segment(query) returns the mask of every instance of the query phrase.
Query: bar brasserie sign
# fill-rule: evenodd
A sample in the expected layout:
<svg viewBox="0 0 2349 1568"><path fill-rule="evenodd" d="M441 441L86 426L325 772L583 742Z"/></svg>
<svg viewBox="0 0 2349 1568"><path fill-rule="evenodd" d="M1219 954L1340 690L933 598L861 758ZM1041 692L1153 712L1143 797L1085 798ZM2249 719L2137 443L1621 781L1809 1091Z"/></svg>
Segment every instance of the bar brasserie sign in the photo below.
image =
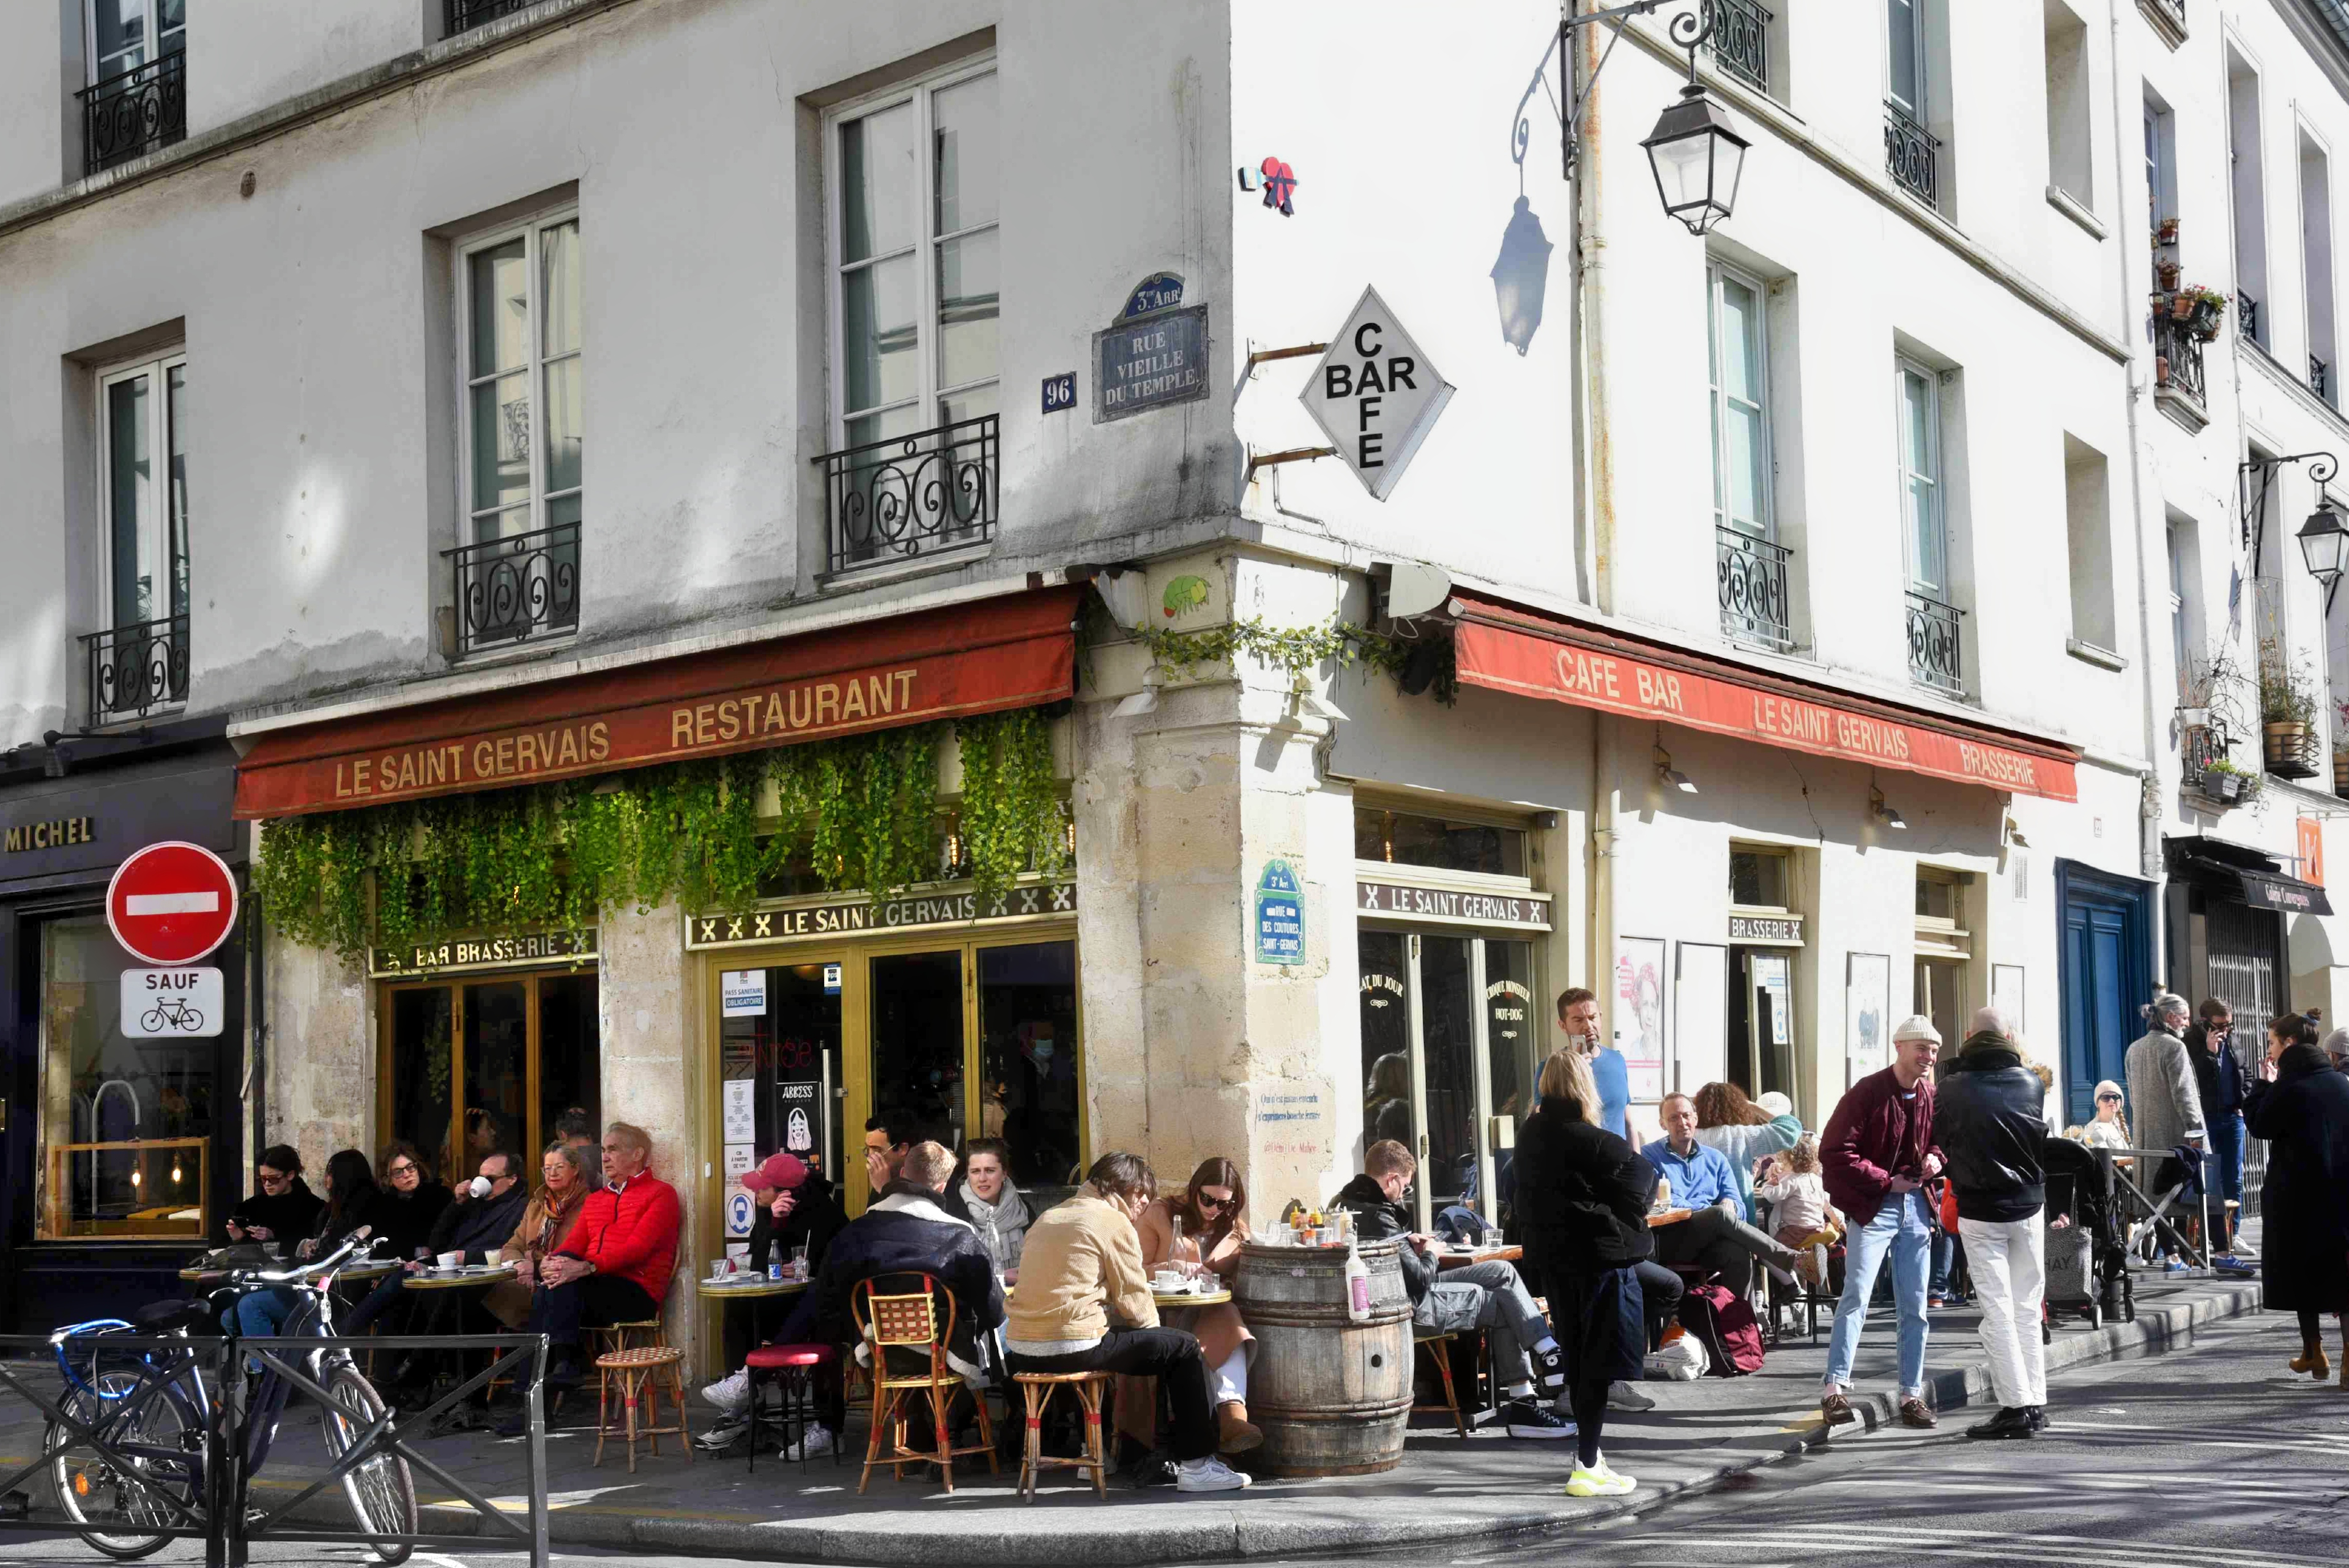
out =
<svg viewBox="0 0 2349 1568"><path fill-rule="evenodd" d="M567 963L593 962L597 956L596 931L592 928L521 931L451 940L436 944L371 949L370 973L376 978Z"/></svg>

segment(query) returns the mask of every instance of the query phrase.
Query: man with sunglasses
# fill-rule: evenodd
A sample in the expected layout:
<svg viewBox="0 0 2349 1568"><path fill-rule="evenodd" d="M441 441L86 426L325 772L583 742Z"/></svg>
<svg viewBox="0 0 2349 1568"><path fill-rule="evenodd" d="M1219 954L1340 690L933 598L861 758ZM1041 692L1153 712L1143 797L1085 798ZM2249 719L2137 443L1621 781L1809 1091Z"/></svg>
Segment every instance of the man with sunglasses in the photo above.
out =
<svg viewBox="0 0 2349 1568"><path fill-rule="evenodd" d="M1575 1424L1540 1398L1541 1392L1564 1386L1562 1350L1512 1263L1495 1259L1441 1272L1428 1252L1429 1238L1412 1230L1406 1198L1416 1172L1417 1160L1399 1141L1381 1140L1364 1151L1364 1170L1338 1192L1330 1205L1355 1214L1357 1236L1366 1241L1404 1238L1399 1259L1413 1306L1414 1329L1425 1333L1485 1329L1496 1379L1509 1402L1505 1412L1510 1437L1532 1439L1571 1438L1576 1433Z"/></svg>
<svg viewBox="0 0 2349 1568"><path fill-rule="evenodd" d="M2213 1202L2214 1251L2231 1256L2233 1223L2240 1206L2245 1148L2242 1107L2245 1096L2244 1074L2233 1049L2231 1010L2227 1002L2213 997L2203 1000L2197 1008L2197 1022L2183 1033L2209 1134L2205 1164L2208 1187Z"/></svg>

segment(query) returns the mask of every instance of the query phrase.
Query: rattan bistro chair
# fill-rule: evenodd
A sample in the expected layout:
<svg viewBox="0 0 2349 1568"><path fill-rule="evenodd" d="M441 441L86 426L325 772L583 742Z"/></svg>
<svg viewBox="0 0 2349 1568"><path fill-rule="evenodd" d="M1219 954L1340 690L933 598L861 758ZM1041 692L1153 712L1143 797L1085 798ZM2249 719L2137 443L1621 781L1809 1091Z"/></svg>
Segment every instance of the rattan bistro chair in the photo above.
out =
<svg viewBox="0 0 2349 1568"><path fill-rule="evenodd" d="M860 1340L870 1349L873 1399L870 1433L858 1490L863 1495L876 1464L888 1463L900 1480L906 1464L936 1463L946 1490L952 1492L954 1459L965 1453L985 1453L992 1471L1000 1474L990 1416L984 1397L974 1397L979 1442L957 1449L950 1442L949 1413L953 1400L965 1387L961 1376L947 1361L947 1354L957 1312L954 1295L930 1275L907 1273L883 1278L919 1282L917 1293L885 1293L878 1280L860 1281L851 1296L851 1309ZM925 1450L906 1447L907 1406L916 1394L927 1394L935 1447ZM942 1323L938 1310L941 1299L946 1305Z"/></svg>

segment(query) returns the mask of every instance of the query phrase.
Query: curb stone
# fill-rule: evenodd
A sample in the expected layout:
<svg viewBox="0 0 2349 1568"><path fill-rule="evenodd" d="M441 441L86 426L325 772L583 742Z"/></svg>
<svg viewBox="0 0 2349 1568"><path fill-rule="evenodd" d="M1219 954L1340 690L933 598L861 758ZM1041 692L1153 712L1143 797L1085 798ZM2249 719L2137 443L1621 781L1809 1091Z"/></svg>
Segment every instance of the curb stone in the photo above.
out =
<svg viewBox="0 0 2349 1568"><path fill-rule="evenodd" d="M1448 1506L1437 1498L1405 1517L1367 1515L1339 1496L1318 1507L1305 1499L1271 1508L1202 1502L1103 1529L1082 1509L1006 1508L990 1499L958 1511L951 1501L924 1510L796 1521L560 1508L549 1515L550 1542L558 1546L640 1547L797 1563L911 1565L979 1560L996 1568L1136 1568L1151 1564L1386 1551L1440 1542L1449 1547L1554 1535L1603 1518L1648 1512L1832 1442L1825 1428L1813 1427L1768 1438L1687 1479L1649 1483L1630 1498ZM2046 1349L2049 1373L2185 1344L2198 1327L2257 1311L2258 1281L2212 1281L2220 1288L2198 1299L2140 1304L2135 1322L2061 1334ZM1927 1401L1942 1413L1961 1408L1990 1392L1987 1367L1971 1365L1929 1375ZM1873 1433L1895 1425L1896 1399L1889 1391L1851 1397L1859 1431ZM423 1511L425 1529L480 1537L480 1520L466 1507L429 1506Z"/></svg>

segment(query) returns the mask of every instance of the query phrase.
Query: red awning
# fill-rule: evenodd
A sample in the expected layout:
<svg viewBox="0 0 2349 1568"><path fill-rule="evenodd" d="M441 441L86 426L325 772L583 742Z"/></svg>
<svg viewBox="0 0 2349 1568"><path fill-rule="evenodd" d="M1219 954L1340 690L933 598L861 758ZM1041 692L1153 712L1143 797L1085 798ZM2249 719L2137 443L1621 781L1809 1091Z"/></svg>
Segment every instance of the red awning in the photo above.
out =
<svg viewBox="0 0 2349 1568"><path fill-rule="evenodd" d="M2077 749L1851 694L1595 628L1519 607L1462 595L1454 597L1458 678L1464 683L1753 741L1761 743L2067 802L2075 800Z"/></svg>
<svg viewBox="0 0 2349 1568"><path fill-rule="evenodd" d="M1047 703L1073 695L1075 611L1082 587L1070 585L791 637L264 734L238 765L234 815L241 820L314 813L598 774Z"/></svg>

